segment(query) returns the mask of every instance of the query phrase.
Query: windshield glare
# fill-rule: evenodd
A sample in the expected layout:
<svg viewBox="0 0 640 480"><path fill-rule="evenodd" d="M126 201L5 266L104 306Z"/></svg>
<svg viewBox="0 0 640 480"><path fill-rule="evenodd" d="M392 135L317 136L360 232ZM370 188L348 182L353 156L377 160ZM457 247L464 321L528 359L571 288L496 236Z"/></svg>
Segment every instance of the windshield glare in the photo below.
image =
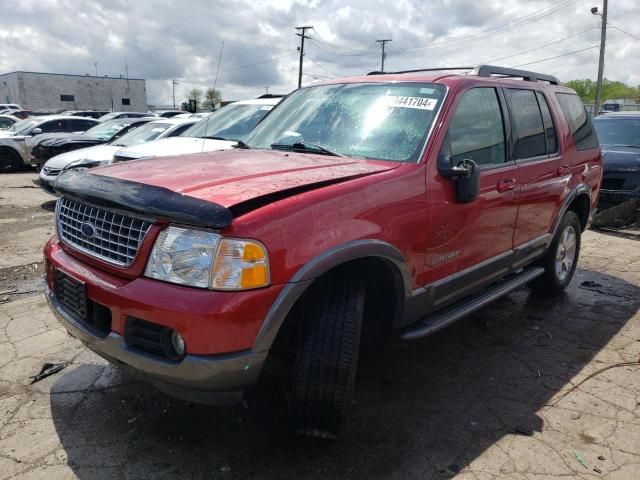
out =
<svg viewBox="0 0 640 480"><path fill-rule="evenodd" d="M110 139L128 125L127 119L117 119L101 123L87 130L83 135L89 138L105 141L111 140Z"/></svg>
<svg viewBox="0 0 640 480"><path fill-rule="evenodd" d="M152 123L144 124L130 132L115 140L113 144L117 146L128 147L151 141L157 138L172 125L169 123L150 122Z"/></svg>
<svg viewBox="0 0 640 480"><path fill-rule="evenodd" d="M601 145L612 146L631 146L640 147L640 118L636 119L596 119L593 123L596 130L599 141Z"/></svg>
<svg viewBox="0 0 640 480"><path fill-rule="evenodd" d="M6 130L17 132L16 135L25 135L29 129L38 123L38 120L32 119L28 119L19 121L14 124Z"/></svg>
<svg viewBox="0 0 640 480"><path fill-rule="evenodd" d="M219 137L230 140L240 140L250 133L258 123L273 107L272 105L246 104L231 104L211 114L181 134L181 136L202 138L205 137Z"/></svg>
<svg viewBox="0 0 640 480"><path fill-rule="evenodd" d="M265 119L244 142L252 147L262 149L277 148L294 144L316 145L342 155L405 162L412 162L418 159L434 118L441 105L445 92L445 86L425 83L361 83L352 84L322 85L300 89L285 99L272 114Z"/></svg>

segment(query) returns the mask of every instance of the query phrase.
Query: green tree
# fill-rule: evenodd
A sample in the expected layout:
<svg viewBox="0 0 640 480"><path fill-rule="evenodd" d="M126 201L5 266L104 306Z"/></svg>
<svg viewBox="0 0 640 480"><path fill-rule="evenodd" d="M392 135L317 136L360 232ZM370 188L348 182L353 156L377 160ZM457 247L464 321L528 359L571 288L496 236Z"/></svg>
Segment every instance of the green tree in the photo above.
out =
<svg viewBox="0 0 640 480"><path fill-rule="evenodd" d="M622 82L609 80L605 78L603 81L602 92L602 102L614 99L627 98L638 99L640 96L640 87L632 87ZM574 89L585 104L595 103L596 81L589 79L577 79L566 82L565 86Z"/></svg>
<svg viewBox="0 0 640 480"><path fill-rule="evenodd" d="M205 93L205 106L211 110L215 110L216 106L220 103L221 99L221 93L219 90L212 88L208 88Z"/></svg>

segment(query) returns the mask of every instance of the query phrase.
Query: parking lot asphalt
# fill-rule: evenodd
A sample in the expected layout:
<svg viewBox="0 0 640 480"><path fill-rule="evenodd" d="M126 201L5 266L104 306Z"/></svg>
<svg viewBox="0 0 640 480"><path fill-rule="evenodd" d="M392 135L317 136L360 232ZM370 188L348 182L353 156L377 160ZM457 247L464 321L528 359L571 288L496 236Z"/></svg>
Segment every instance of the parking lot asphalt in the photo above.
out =
<svg viewBox="0 0 640 480"><path fill-rule="evenodd" d="M309 441L288 434L286 399L278 389L267 384L250 393L243 404L230 408L207 407L178 401L134 380L86 349L59 326L47 307L40 286L42 245L53 231L52 198L33 186L34 172L0 175L0 460L0 478L87 479L320 478L426 479L431 478L487 479L502 478L527 479L583 478L640 479L640 363L640 295L640 239L632 234L585 232L579 269L566 295L543 300L523 288L442 332L424 340L408 344L393 341L387 348L361 361L349 435L337 442ZM69 362L65 369L36 383L29 384L45 363Z"/></svg>

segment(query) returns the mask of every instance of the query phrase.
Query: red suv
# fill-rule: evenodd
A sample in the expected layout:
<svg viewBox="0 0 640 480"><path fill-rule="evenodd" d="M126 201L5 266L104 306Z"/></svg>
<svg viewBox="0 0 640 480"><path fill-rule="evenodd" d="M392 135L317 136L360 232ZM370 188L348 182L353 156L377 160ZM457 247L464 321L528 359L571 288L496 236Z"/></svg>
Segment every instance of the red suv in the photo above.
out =
<svg viewBox="0 0 640 480"><path fill-rule="evenodd" d="M524 284L537 291L553 294L566 288L577 265L581 237L596 203L602 172L600 152L592 124L578 96L551 76L484 65L462 74L445 71L412 71L334 80L296 90L280 103L236 149L171 158L157 158L62 175L58 181L57 234L45 247L49 304L69 332L105 358L177 397L203 403L234 403L259 378L267 359L288 360L291 411L298 433L333 438L342 430L353 387L360 341L390 331L405 339L423 338Z"/></svg>

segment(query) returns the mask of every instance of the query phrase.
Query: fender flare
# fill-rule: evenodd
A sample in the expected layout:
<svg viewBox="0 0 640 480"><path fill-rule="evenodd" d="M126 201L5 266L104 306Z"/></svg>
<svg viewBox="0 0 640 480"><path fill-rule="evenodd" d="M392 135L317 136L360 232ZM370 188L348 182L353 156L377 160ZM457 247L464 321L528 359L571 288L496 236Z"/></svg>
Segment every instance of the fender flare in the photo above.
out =
<svg viewBox="0 0 640 480"><path fill-rule="evenodd" d="M280 329L292 307L315 279L332 269L349 261L371 257L383 259L395 267L396 281L402 283L402 291L405 298L411 294L411 275L409 267L403 254L394 246L384 241L370 239L366 240L356 240L332 248L315 257L298 270L282 290L267 313L251 350L256 353L268 351L271 347Z"/></svg>
<svg viewBox="0 0 640 480"><path fill-rule="evenodd" d="M554 239L556 234L562 218L568 209L571 203L580 195L584 194L588 196L589 200L589 213L588 218L590 218L592 213L592 203L591 190L589 185L584 183L580 183L574 187L565 198L565 199L554 222L551 231Z"/></svg>

